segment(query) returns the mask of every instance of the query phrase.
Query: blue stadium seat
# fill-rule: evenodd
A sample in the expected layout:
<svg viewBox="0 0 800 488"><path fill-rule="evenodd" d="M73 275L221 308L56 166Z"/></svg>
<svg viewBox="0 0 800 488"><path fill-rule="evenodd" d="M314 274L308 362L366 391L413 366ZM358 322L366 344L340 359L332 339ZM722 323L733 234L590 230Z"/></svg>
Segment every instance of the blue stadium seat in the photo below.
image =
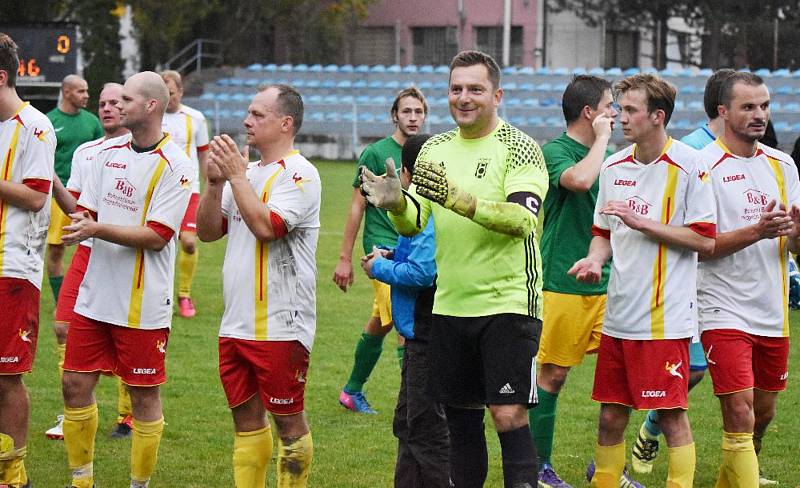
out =
<svg viewBox="0 0 800 488"><path fill-rule="evenodd" d="M340 122L341 120L341 116L342 115L337 112L329 112L325 114L325 121L330 122Z"/></svg>
<svg viewBox="0 0 800 488"><path fill-rule="evenodd" d="M444 80L440 80L435 82L434 81L433 90L437 91L446 90L450 87L448 87L448 82Z"/></svg>
<svg viewBox="0 0 800 488"><path fill-rule="evenodd" d="M784 95L790 95L794 93L794 89L792 86L786 85L781 85L775 89L775 93L777 94Z"/></svg>
<svg viewBox="0 0 800 488"><path fill-rule="evenodd" d="M257 72L262 70L264 66L259 63L255 63L248 66L247 69L249 71Z"/></svg>
<svg viewBox="0 0 800 488"><path fill-rule="evenodd" d="M336 88L341 89L350 89L352 86L352 82L349 80L341 80L336 84Z"/></svg>
<svg viewBox="0 0 800 488"><path fill-rule="evenodd" d="M250 98L250 94L246 95L244 93L238 92L230 96L230 101L235 102L244 102L249 101Z"/></svg>
<svg viewBox="0 0 800 488"><path fill-rule="evenodd" d="M216 83L217 85L222 86L230 86L230 79L228 78L221 78L216 81Z"/></svg>
<svg viewBox="0 0 800 488"><path fill-rule="evenodd" d="M383 85L384 89L397 90L400 88L400 84L398 80L394 79L392 80L386 81Z"/></svg>
<svg viewBox="0 0 800 488"><path fill-rule="evenodd" d="M359 105L371 105L371 97L370 97L366 95L360 95L355 98L355 102Z"/></svg>
<svg viewBox="0 0 800 488"><path fill-rule="evenodd" d="M553 88L552 84L548 83L542 83L537 85L536 84L535 90L538 92L547 92L552 90Z"/></svg>
<svg viewBox="0 0 800 488"><path fill-rule="evenodd" d="M323 71L323 67L321 64L317 63L309 67L309 72L318 73L322 72Z"/></svg>
<svg viewBox="0 0 800 488"><path fill-rule="evenodd" d="M772 76L772 72L768 69L766 68L762 68L755 71L755 74L763 78L770 77Z"/></svg>
<svg viewBox="0 0 800 488"><path fill-rule="evenodd" d="M270 63L263 66L262 71L264 71L273 72L277 70L277 65L274 63Z"/></svg>
<svg viewBox="0 0 800 488"><path fill-rule="evenodd" d="M523 126L527 125L527 118L523 116L512 116L510 119L510 123L515 126Z"/></svg>
<svg viewBox="0 0 800 488"><path fill-rule="evenodd" d="M317 94L313 94L306 98L306 103L312 105L318 105L322 103L323 102L323 98L321 95Z"/></svg>
<svg viewBox="0 0 800 488"><path fill-rule="evenodd" d="M704 106L702 101L700 100L691 100L687 105L687 109L691 111L700 111L704 112Z"/></svg>
<svg viewBox="0 0 800 488"><path fill-rule="evenodd" d="M216 95L216 101L225 102L229 101L230 99L230 94L225 92Z"/></svg>
<svg viewBox="0 0 800 488"><path fill-rule="evenodd" d="M245 81L244 85L250 88L252 88L256 87L261 83L259 79L251 78Z"/></svg>
<svg viewBox="0 0 800 488"><path fill-rule="evenodd" d="M324 121L324 113L320 112L313 112L305 119L314 122L320 122Z"/></svg>
<svg viewBox="0 0 800 488"><path fill-rule="evenodd" d="M713 70L709 68L702 68L704 69L700 69L697 73L697 76L706 78L711 76L713 74Z"/></svg>
<svg viewBox="0 0 800 488"><path fill-rule="evenodd" d="M517 69L517 73L518 75L531 76L535 73L534 68L529 66L525 66Z"/></svg>
<svg viewBox="0 0 800 488"><path fill-rule="evenodd" d="M215 98L215 94L210 92L204 92L199 98L200 100L207 101L213 101Z"/></svg>
<svg viewBox="0 0 800 488"><path fill-rule="evenodd" d="M247 116L247 111L240 109L231 112L231 118L244 120L243 119Z"/></svg>
<svg viewBox="0 0 800 488"><path fill-rule="evenodd" d="M423 65L419 67L419 73L428 74L434 73L434 67L431 65Z"/></svg>
<svg viewBox="0 0 800 488"><path fill-rule="evenodd" d="M679 119L675 121L672 125L674 129L682 130L686 130L693 126L691 124L690 126L690 121L686 119Z"/></svg>
<svg viewBox="0 0 800 488"><path fill-rule="evenodd" d="M566 68L556 68L552 70L551 74L553 75L562 76L566 76L570 75L570 71Z"/></svg>
<svg viewBox="0 0 800 488"><path fill-rule="evenodd" d="M362 64L360 65L358 65L354 70L354 72L359 73L366 73L370 71L370 67L368 65Z"/></svg>
<svg viewBox="0 0 800 488"><path fill-rule="evenodd" d="M528 118L527 123L528 126L542 126L544 123L544 119L543 117L534 115Z"/></svg>
<svg viewBox="0 0 800 488"><path fill-rule="evenodd" d="M629 76L637 74L640 70L636 67L632 67L627 69L626 68L623 72L624 77L625 76Z"/></svg>
<svg viewBox="0 0 800 488"><path fill-rule="evenodd" d="M652 74L658 75L658 71L656 68L652 67L649 67L642 70L643 73Z"/></svg>
<svg viewBox="0 0 800 488"><path fill-rule="evenodd" d="M306 83L306 87L310 89L313 89L320 88L321 84L321 81L316 79L311 79L313 80L307 80Z"/></svg>
<svg viewBox="0 0 800 488"><path fill-rule="evenodd" d="M368 123L374 123L376 118L374 113L368 112L359 112L358 115L358 121L361 122Z"/></svg>
<svg viewBox="0 0 800 488"><path fill-rule="evenodd" d="M552 127L560 127L564 125L564 121L561 117L551 116L546 118L544 122L545 126Z"/></svg>
<svg viewBox="0 0 800 488"><path fill-rule="evenodd" d="M404 66L401 70L402 73L417 73L418 69L416 65L412 64L411 64Z"/></svg>
<svg viewBox="0 0 800 488"><path fill-rule="evenodd" d="M518 90L525 92L532 92L536 89L534 84L529 82L524 82L526 83L520 83L518 86Z"/></svg>
<svg viewBox="0 0 800 488"><path fill-rule="evenodd" d="M246 80L242 78L231 78L230 81L230 86L234 86L239 87L244 86Z"/></svg>
<svg viewBox="0 0 800 488"><path fill-rule="evenodd" d="M659 72L659 76L665 77L669 76L670 77L674 77L680 75L678 74L682 74L682 70L677 71L672 69L668 67L663 69Z"/></svg>
<svg viewBox="0 0 800 488"><path fill-rule="evenodd" d="M368 84L368 88L373 89L382 89L383 87L383 82L380 80L371 80Z"/></svg>
<svg viewBox="0 0 800 488"><path fill-rule="evenodd" d="M391 73L400 73L402 69L400 65L395 64L386 68L386 72Z"/></svg>
<svg viewBox="0 0 800 488"><path fill-rule="evenodd" d="M508 108L517 108L521 107L523 101L519 98L513 97L509 97L503 101L504 105Z"/></svg>
<svg viewBox="0 0 800 488"><path fill-rule="evenodd" d="M800 103L794 102L790 102L792 103L788 103L783 106L783 111L786 112L800 112Z"/></svg>
<svg viewBox="0 0 800 488"><path fill-rule="evenodd" d="M438 124L442 123L442 117L436 114L432 113L428 115L427 120L430 124Z"/></svg>
<svg viewBox="0 0 800 488"><path fill-rule="evenodd" d="M557 83L553 85L552 90L552 91L560 94L563 95L563 93L566 89L567 85L567 83Z"/></svg>
<svg viewBox="0 0 800 488"><path fill-rule="evenodd" d="M346 111L340 113L340 117L342 121L347 122L352 122L356 119L352 111Z"/></svg>
<svg viewBox="0 0 800 488"><path fill-rule="evenodd" d="M792 127L793 127L792 132L797 133L795 134L800 133L800 122L796 122Z"/></svg>
<svg viewBox="0 0 800 488"><path fill-rule="evenodd" d="M427 91L432 89L433 87L433 82L427 80L423 80L416 85L420 90Z"/></svg>
<svg viewBox="0 0 800 488"><path fill-rule="evenodd" d="M548 67L541 67L537 69L536 68L535 73L536 75L547 76L553 74L551 69Z"/></svg>
<svg viewBox="0 0 800 488"><path fill-rule="evenodd" d="M434 72L438 74L445 74L449 73L449 66L445 65L439 65L435 67Z"/></svg>
<svg viewBox="0 0 800 488"><path fill-rule="evenodd" d="M558 105L558 103L555 99L551 98L542 98L544 99L540 99L540 106L545 108L550 107L554 107Z"/></svg>
<svg viewBox="0 0 800 488"><path fill-rule="evenodd" d="M788 132L792 130L792 126L788 123L784 121L774 122L774 130L777 132Z"/></svg>
<svg viewBox="0 0 800 488"><path fill-rule="evenodd" d="M360 78L354 82L352 88L358 90L363 89L368 87L367 81L362 78Z"/></svg>
<svg viewBox="0 0 800 488"><path fill-rule="evenodd" d="M389 104L389 98L384 95L378 95L373 97L372 98L372 103L373 105L381 107L386 106Z"/></svg>
<svg viewBox="0 0 800 488"><path fill-rule="evenodd" d="M377 64L379 65L375 65L370 68L370 72L375 73L382 73L386 72L386 67L381 64Z"/></svg>
<svg viewBox="0 0 800 488"><path fill-rule="evenodd" d="M330 104L335 105L339 104L339 96L337 95L327 95L323 97L323 103L326 104Z"/></svg>
<svg viewBox="0 0 800 488"><path fill-rule="evenodd" d="M509 82L507 83L503 83L502 86L504 90L508 90L510 91L517 90L517 84L513 82Z"/></svg>
<svg viewBox="0 0 800 488"><path fill-rule="evenodd" d="M222 109L216 112L216 116L222 119L229 118L231 117L231 111L227 109Z"/></svg>
<svg viewBox="0 0 800 488"><path fill-rule="evenodd" d="M588 70L588 74L598 76L602 76L606 74L605 69L601 67L595 67Z"/></svg>
<svg viewBox="0 0 800 488"><path fill-rule="evenodd" d="M681 111L685 109L685 104L683 100L677 99L676 98L674 105L674 109L677 113L677 111Z"/></svg>
<svg viewBox="0 0 800 488"><path fill-rule="evenodd" d="M621 68L617 67L611 67L606 70L605 74L608 76L622 76L623 72Z"/></svg>
<svg viewBox="0 0 800 488"><path fill-rule="evenodd" d="M336 87L336 81L332 79L326 79L321 82L320 87L320 88L325 89L332 89Z"/></svg>
<svg viewBox="0 0 800 488"><path fill-rule="evenodd" d="M538 98L532 97L528 97L524 98L522 103L523 107L528 108L535 108L539 106L539 102Z"/></svg>
<svg viewBox="0 0 800 488"><path fill-rule="evenodd" d="M694 85L684 85L686 86L682 86L678 87L678 93L681 94L692 94L697 93L696 88Z"/></svg>
<svg viewBox="0 0 800 488"><path fill-rule="evenodd" d="M284 64L278 67L278 71L287 72L293 71L292 70L293 66L290 64Z"/></svg>
<svg viewBox="0 0 800 488"><path fill-rule="evenodd" d="M517 70L516 66L511 65L504 68L503 67L502 74L505 75L513 75L517 74Z"/></svg>
<svg viewBox="0 0 800 488"><path fill-rule="evenodd" d="M294 66L293 71L300 72L306 72L310 69L309 68L307 64L298 64Z"/></svg>
<svg viewBox="0 0 800 488"><path fill-rule="evenodd" d="M354 71L354 67L350 64L346 64L339 67L339 72L344 73L353 73Z"/></svg>
<svg viewBox="0 0 800 488"><path fill-rule="evenodd" d="M342 96L338 96L338 103L341 104L348 104L352 105L354 102L354 97L351 95L346 95Z"/></svg>
<svg viewBox="0 0 800 488"><path fill-rule="evenodd" d="M335 64L328 64L328 65L324 67L324 72L331 73L335 73L339 71L339 66Z"/></svg>
<svg viewBox="0 0 800 488"><path fill-rule="evenodd" d="M573 69L571 73L573 75L584 75L588 72L587 71L585 68L581 67L577 67Z"/></svg>
<svg viewBox="0 0 800 488"><path fill-rule="evenodd" d="M772 112L780 112L787 111L781 103L776 101L771 101L770 106Z"/></svg>

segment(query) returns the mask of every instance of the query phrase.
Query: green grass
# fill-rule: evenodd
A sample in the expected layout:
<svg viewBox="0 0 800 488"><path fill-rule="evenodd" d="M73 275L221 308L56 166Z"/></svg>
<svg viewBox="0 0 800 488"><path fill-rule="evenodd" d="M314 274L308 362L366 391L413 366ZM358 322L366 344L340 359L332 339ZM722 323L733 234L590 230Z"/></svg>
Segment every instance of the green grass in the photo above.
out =
<svg viewBox="0 0 800 488"><path fill-rule="evenodd" d="M354 164L325 162L317 164L323 180L322 224L318 252L318 324L305 403L314 438L315 450L310 485L314 487L391 487L396 447L390 427L399 379L399 369L394 351L395 335L388 336L385 350L366 389L370 401L380 414L376 416L358 416L344 410L336 403L339 390L349 375L354 345L371 310L371 288L363 274L357 269L355 286L344 294L331 282L332 272L338 258L341 235L350 197ZM217 374L216 334L222 311L221 274L224 241L201 246L200 264L193 292L199 313L193 320L175 317L167 356L169 381L162 389L166 426L152 487L176 487L233 486L231 463L233 427ZM62 407L54 336L50 329L53 300L47 284L43 289L39 348L34 372L26 378L32 401L27 467L37 488L62 487L70 478L63 443L45 439L44 433ZM586 463L591 459L596 436L598 406L589 399L595 358L591 358L572 372L560 398L554 462L565 479L576 486L586 486L583 476ZM790 381L789 390L779 396L778 414L765 437L762 467L783 486L800 486L797 457L800 423L795 416L800 409L800 395L796 381ZM711 393L710 381L704 380L690 395L690 415L697 446L696 487L712 487L720 460L721 424L718 403ZM116 414L116 386L113 380L102 378L97 393L101 421L95 450L95 474L98 488L127 486L129 471L129 441L111 441L108 436ZM490 473L486 487L502 486L499 447L487 414L487 436L490 446ZM638 478L647 486L663 486L666 475L666 456L661 457L653 474ZM797 371L800 366L800 353L792 346L790 370ZM792 334L798 334L798 315L792 314ZM631 422L638 424L645 414L633 413ZM628 428L628 447L633 441L634 427ZM273 465L268 486L275 485Z"/></svg>

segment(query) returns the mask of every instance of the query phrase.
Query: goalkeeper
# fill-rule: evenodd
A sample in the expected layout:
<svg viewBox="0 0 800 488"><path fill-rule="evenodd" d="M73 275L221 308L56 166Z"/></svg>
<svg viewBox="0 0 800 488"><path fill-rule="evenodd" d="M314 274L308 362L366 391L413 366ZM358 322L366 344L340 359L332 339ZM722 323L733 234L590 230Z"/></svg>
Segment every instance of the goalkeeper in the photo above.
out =
<svg viewBox="0 0 800 488"><path fill-rule="evenodd" d="M490 412L500 440L505 487L510 488L536 487L537 483L537 459L528 424L527 410L536 404L535 358L541 331L541 260L535 231L540 205L547 191L548 179L543 157L537 144L528 136L498 118L497 108L502 99L497 63L488 55L475 51L463 51L454 58L450 67L449 105L458 129L432 137L419 153L410 190L403 193L393 165L387 165L387 174L378 178L366 168L362 175L362 188L370 203L386 209L401 235L413 235L425 228L429 217L433 216L436 241L437 287L434 304L430 351L432 375L429 390L445 406L451 441L451 479L458 488L482 487L486 478L488 459L483 423L485 406Z"/></svg>

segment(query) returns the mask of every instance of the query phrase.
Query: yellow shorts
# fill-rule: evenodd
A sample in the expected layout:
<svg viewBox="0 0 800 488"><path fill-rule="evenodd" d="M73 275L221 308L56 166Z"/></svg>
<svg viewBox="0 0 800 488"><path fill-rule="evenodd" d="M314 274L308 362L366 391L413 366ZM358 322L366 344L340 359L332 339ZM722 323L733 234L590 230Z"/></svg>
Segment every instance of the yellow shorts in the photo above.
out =
<svg viewBox="0 0 800 488"><path fill-rule="evenodd" d="M385 327L392 322L390 289L390 285L384 283L373 279L372 283L375 291L372 314L372 317L380 317L381 325Z"/></svg>
<svg viewBox="0 0 800 488"><path fill-rule="evenodd" d="M596 353L599 348L606 303L606 295L591 295L587 296L544 291L543 296L543 327L537 360L541 364L553 364L564 367L570 367L580 364L586 354Z"/></svg>
<svg viewBox="0 0 800 488"><path fill-rule="evenodd" d="M50 218L51 216L47 237L47 244L54 245L61 245L62 243L63 227L67 226L71 224L71 218L62 212L61 208L56 203L55 199L51 199Z"/></svg>

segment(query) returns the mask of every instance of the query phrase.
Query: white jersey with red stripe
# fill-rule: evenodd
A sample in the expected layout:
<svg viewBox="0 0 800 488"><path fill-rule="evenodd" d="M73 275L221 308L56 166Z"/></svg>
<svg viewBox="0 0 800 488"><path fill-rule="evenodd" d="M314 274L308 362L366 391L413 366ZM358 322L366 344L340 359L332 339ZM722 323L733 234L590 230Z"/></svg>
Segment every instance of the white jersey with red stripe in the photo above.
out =
<svg viewBox="0 0 800 488"><path fill-rule="evenodd" d="M66 188L76 199L79 198L86 180L92 169L95 159L102 148L103 143L108 139L104 137L95 140L86 142L77 147L73 154L71 165L71 170L70 177L67 183ZM92 243L92 238L79 242L81 246L91 247Z"/></svg>
<svg viewBox="0 0 800 488"><path fill-rule="evenodd" d="M225 310L221 322L219 336L260 341L300 341L309 351L313 347L316 325L316 266L315 257L320 225L319 221L321 186L319 175L315 167L295 150L281 160L267 164L251 163L247 170L247 176L252 188L269 211L282 219L288 232L284 237L268 242L258 241L241 217L229 184L223 189L222 210L227 222L228 240L223 268Z"/></svg>
<svg viewBox="0 0 800 488"><path fill-rule="evenodd" d="M123 226L149 226L169 241L161 251L144 250L95 239L84 279L80 287L74 312L93 319L125 327L148 329L167 328L171 325L174 268L177 234L191 195L191 184L194 173L191 162L182 150L166 136L153 148L139 149L132 145L131 134L103 142L89 174L84 182L78 205L96 213L97 222Z"/></svg>
<svg viewBox="0 0 800 488"><path fill-rule="evenodd" d="M165 113L162 122L162 130L171 136L174 143L178 145L190 158L194 165L196 174L192 184L192 193L200 193L199 170L199 153L208 150L209 136L206 120L203 114L199 111L182 104L175 113Z"/></svg>
<svg viewBox="0 0 800 488"><path fill-rule="evenodd" d="M28 186L44 193L50 194L54 172L54 155L56 139L52 125L45 115L26 102L12 117L0 123L0 179ZM45 243L50 216L50 204L45 204L41 210L34 212L13 205L0 199L0 276L24 279L41 289Z"/></svg>
<svg viewBox="0 0 800 488"><path fill-rule="evenodd" d="M648 165L635 160L636 145L629 146L606 159L600 172L600 186L594 220L593 233L610 239L612 251L612 268L607 297L607 307L602 333L620 339L649 340L687 338L694 334L696 326L696 284L697 252L665 245L627 226L617 217L600 214L600 210L610 201L623 201L639 216L677 227L687 227L704 236L714 238L716 219L713 194L707 167L701 160L698 152L685 144L669 138L658 159Z"/></svg>
<svg viewBox="0 0 800 488"><path fill-rule="evenodd" d="M784 337L789 336L788 293L789 289L788 270L789 254L786 237L774 239L763 239L726 257L700 262L698 280L699 327L701 331L724 328L736 329L759 336ZM763 209L773 200L789 209L793 205L800 206L800 183L795 163L789 155L759 143L755 155L749 158L734 156L719 139L700 152L710 167L718 215L718 231L722 233L731 232L758 223Z"/></svg>

